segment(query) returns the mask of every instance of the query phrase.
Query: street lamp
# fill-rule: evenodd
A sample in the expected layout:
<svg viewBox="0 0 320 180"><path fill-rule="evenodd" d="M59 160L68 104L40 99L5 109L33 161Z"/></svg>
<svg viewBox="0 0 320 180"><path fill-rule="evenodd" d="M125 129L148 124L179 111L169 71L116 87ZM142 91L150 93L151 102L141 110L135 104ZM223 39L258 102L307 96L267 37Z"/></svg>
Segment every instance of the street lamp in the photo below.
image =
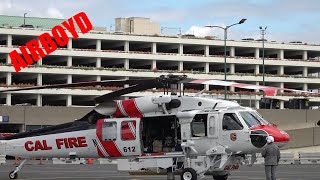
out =
<svg viewBox="0 0 320 180"><path fill-rule="evenodd" d="M263 65L263 84L265 87L265 62L264 64L265 56L265 52L264 47L265 37L264 37L266 33L267 26L264 28L263 29L261 25L260 28L259 26L260 32L262 36L262 41L263 49L262 53Z"/></svg>
<svg viewBox="0 0 320 180"><path fill-rule="evenodd" d="M218 26L213 26L209 25L204 27L215 28L219 28L224 30L224 79L226 82L227 78L227 71L226 73L227 69L226 58L227 58L226 51L227 51L226 46L227 34L227 30L231 27L239 24L243 24L247 19L241 19L238 23L232 24L228 26L224 27ZM226 101L227 97L227 86L225 86L224 89L224 98Z"/></svg>
<svg viewBox="0 0 320 180"><path fill-rule="evenodd" d="M264 47L265 37L267 26L264 27L264 29L261 25L260 28L259 26L260 32L262 36L262 45L263 47L262 52L263 68L263 86L265 86L265 61L264 63L265 57L265 51ZM266 106L265 93L263 93L263 98L265 107L266 109Z"/></svg>
<svg viewBox="0 0 320 180"><path fill-rule="evenodd" d="M24 13L24 25L25 27L25 22L26 14L28 13Z"/></svg>

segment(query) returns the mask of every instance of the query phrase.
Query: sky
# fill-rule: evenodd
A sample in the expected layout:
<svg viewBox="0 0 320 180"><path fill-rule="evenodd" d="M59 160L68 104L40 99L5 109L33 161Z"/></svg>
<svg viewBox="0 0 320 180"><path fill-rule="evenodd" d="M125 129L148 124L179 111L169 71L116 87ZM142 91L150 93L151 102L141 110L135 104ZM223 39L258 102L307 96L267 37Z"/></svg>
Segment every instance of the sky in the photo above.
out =
<svg viewBox="0 0 320 180"><path fill-rule="evenodd" d="M243 17L248 20L243 24L231 27L228 31L228 39L232 39L236 40L244 38L261 39L259 26L266 27L267 25L266 38L269 41L287 42L294 41L301 41L305 43L311 43L320 44L320 0L214 0L93 0L87 1L65 0L0 0L0 14L5 15L17 15L22 16L26 11L27 16L61 18L69 18L81 11L85 12L95 26L101 26L109 28L114 24L114 18L119 17L149 17L153 21L158 23L164 28L163 33L170 34L177 32L177 28L181 28L183 34L193 34L197 36L217 36L223 39L223 31L218 28L204 28L205 25L212 25L225 26L239 22Z"/></svg>

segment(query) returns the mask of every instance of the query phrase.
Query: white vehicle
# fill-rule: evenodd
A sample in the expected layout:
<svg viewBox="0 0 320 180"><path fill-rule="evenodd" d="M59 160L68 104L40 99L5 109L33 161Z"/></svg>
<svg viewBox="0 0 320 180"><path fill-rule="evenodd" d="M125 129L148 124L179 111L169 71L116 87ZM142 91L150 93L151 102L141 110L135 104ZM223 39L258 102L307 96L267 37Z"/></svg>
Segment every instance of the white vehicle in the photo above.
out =
<svg viewBox="0 0 320 180"><path fill-rule="evenodd" d="M118 170L123 171L137 171L147 169L159 172L165 170L170 175L181 170L181 180L195 180L200 179L209 174L216 180L227 180L230 171L239 169L246 159L246 155L258 153L266 143L265 137L271 135L275 137L275 142L281 147L288 143L289 135L276 126L267 122L258 112L250 108L242 107L237 103L229 101L207 98L199 96L192 97L179 95L175 92L170 95L141 97L127 100L115 100L115 108L106 107L106 103L121 95L156 87L173 87L181 83L207 83L209 80L191 80L183 76L168 75L157 78L140 80L85 82L81 83L43 86L19 89L13 91L35 89L100 85L120 85L129 84L133 86L95 98L98 106L81 119L68 123L5 137L0 141L0 153L12 156L17 156L25 160L13 171L8 175L12 179L16 179L20 171L28 159L35 157L50 158L111 158L118 159ZM253 86L269 92L276 88L264 86ZM211 84L215 85L218 81L210 80ZM227 82L229 87L232 82Z"/></svg>

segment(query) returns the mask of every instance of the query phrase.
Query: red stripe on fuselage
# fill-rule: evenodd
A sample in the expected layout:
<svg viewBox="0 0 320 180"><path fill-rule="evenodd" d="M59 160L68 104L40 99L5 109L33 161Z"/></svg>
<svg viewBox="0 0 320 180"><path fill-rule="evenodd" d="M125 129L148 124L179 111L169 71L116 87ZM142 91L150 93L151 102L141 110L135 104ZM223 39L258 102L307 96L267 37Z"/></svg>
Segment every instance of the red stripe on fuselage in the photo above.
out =
<svg viewBox="0 0 320 180"><path fill-rule="evenodd" d="M143 117L143 115L140 111L136 104L134 99L131 99L127 100L122 100L122 104L123 108L129 117L133 118L138 117Z"/></svg>
<svg viewBox="0 0 320 180"><path fill-rule="evenodd" d="M100 119L102 120L98 120L97 125L96 134L98 138L98 139L106 152L108 153L109 157L119 157L123 156L119 149L118 148L114 141L106 141L102 139L102 126L104 122L104 119ZM104 157L105 157L102 153L98 147L97 146L97 151L99 156Z"/></svg>

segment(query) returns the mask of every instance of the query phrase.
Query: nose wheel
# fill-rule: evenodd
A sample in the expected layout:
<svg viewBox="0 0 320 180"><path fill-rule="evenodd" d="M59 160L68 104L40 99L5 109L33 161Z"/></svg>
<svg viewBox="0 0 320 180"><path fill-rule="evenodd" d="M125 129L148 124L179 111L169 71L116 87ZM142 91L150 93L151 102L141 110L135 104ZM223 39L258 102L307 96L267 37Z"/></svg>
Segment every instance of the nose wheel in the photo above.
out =
<svg viewBox="0 0 320 180"><path fill-rule="evenodd" d="M12 179L17 179L18 177L18 173L16 173L13 171L12 170L9 174L9 178Z"/></svg>
<svg viewBox="0 0 320 180"><path fill-rule="evenodd" d="M9 178L12 179L17 179L18 177L18 173L24 166L27 161L27 159L25 159L19 164L21 165L17 166L15 170L10 172L9 174Z"/></svg>

